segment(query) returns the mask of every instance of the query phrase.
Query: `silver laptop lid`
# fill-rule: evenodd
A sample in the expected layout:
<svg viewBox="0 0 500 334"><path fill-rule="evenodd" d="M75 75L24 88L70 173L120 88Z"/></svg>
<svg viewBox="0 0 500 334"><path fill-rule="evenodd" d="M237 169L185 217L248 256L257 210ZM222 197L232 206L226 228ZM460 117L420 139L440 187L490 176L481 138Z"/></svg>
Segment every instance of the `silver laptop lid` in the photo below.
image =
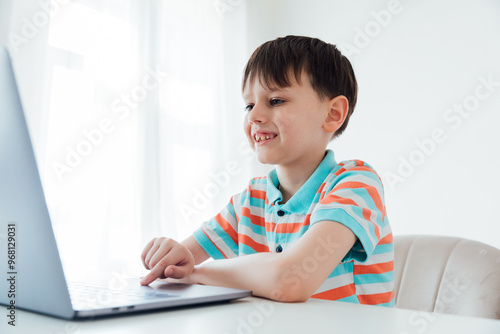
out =
<svg viewBox="0 0 500 334"><path fill-rule="evenodd" d="M0 260L2 271L8 277L0 279L0 303L10 306L8 316L15 312L12 306L65 318L73 318L73 311L47 208L37 167L8 52L5 47L0 46L0 237Z"/></svg>

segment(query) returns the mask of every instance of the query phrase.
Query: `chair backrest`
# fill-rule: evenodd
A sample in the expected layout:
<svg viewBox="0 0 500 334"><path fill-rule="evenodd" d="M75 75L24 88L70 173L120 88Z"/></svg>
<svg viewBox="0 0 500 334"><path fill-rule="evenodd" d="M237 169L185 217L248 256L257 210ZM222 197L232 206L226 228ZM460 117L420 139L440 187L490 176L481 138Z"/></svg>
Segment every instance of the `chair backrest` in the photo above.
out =
<svg viewBox="0 0 500 334"><path fill-rule="evenodd" d="M396 307L424 311L500 319L500 250L486 244L462 238L442 236L412 235L403 235L394 237L395 253L394 269L395 277L395 287Z"/></svg>

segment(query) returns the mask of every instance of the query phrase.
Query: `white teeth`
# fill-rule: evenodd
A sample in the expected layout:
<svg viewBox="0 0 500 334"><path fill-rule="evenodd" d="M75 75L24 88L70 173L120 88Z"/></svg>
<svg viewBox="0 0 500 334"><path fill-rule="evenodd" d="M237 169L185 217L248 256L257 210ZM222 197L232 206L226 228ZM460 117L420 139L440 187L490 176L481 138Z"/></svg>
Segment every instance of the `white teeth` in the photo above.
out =
<svg viewBox="0 0 500 334"><path fill-rule="evenodd" d="M276 137L274 134L274 136L272 135L254 135L255 140L258 142L259 142L270 139Z"/></svg>

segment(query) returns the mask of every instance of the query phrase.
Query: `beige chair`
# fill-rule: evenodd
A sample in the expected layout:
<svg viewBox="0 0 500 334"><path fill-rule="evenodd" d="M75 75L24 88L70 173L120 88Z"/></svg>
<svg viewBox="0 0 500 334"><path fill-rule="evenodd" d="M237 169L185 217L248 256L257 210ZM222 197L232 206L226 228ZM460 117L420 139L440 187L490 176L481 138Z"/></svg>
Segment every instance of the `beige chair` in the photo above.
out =
<svg viewBox="0 0 500 334"><path fill-rule="evenodd" d="M500 250L479 242L461 238L440 236L414 235L402 235L394 237L395 251L395 257L394 266L396 307L401 308L442 313L500 319Z"/></svg>

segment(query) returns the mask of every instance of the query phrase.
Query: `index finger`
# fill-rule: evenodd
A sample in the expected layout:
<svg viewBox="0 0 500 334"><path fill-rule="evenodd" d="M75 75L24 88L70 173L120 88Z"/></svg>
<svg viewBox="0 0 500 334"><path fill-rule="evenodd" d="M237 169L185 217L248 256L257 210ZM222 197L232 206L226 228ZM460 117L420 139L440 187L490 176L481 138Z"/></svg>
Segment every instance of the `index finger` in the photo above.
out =
<svg viewBox="0 0 500 334"><path fill-rule="evenodd" d="M148 274L140 280L141 285L148 285L158 278L162 276L163 276L165 269L169 267L163 268L160 261Z"/></svg>

